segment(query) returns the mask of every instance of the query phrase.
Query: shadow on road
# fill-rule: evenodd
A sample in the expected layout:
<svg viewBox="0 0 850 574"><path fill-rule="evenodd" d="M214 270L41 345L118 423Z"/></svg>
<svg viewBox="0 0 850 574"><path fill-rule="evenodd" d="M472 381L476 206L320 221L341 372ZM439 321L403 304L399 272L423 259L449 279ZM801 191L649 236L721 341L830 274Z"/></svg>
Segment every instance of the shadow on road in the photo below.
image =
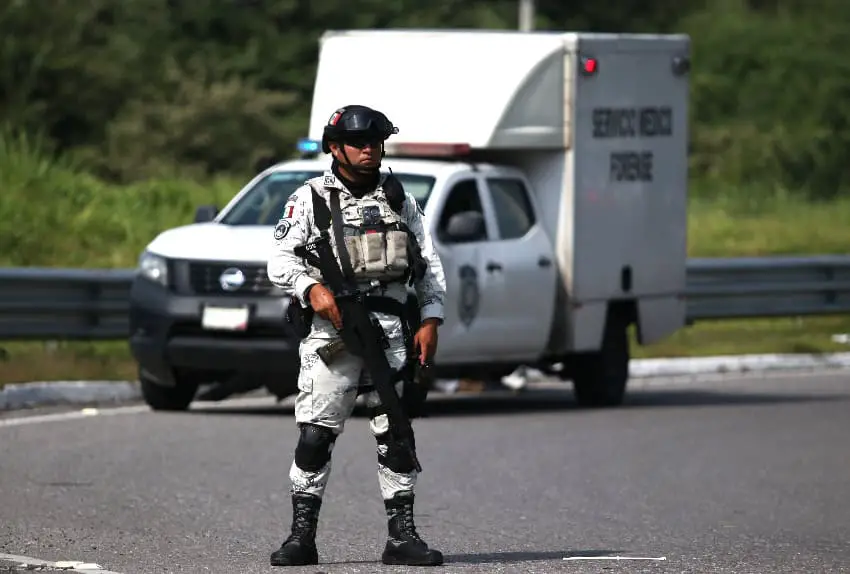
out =
<svg viewBox="0 0 850 574"><path fill-rule="evenodd" d="M428 401L428 418L458 416L519 415L531 412L564 411L587 412L591 410L578 407L570 390L526 390L518 393L501 392L461 395L446 395L436 394ZM693 407L770 405L815 402L846 401L850 396L841 394L761 393L727 392L679 389L652 390L640 389L629 393L623 405L618 410L657 408L688 408ZM242 406L225 403L194 403L188 414L293 415L293 407L282 404ZM366 408L357 406L352 416L359 418L368 416Z"/></svg>

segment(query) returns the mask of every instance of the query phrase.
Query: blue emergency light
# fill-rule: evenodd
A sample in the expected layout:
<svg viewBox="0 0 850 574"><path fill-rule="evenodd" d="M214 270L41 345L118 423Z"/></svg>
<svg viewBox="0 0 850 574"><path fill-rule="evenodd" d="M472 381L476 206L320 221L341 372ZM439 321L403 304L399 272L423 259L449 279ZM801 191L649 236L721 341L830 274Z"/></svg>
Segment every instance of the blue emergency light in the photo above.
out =
<svg viewBox="0 0 850 574"><path fill-rule="evenodd" d="M307 154L315 153L319 153L321 146L321 142L305 138L303 138L298 140L297 145L297 150L302 153Z"/></svg>

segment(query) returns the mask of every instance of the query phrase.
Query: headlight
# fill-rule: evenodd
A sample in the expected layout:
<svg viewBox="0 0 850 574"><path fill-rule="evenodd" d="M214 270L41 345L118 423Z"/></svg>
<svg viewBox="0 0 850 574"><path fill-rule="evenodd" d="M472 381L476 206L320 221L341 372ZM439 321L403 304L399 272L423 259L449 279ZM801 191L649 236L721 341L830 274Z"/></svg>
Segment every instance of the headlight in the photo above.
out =
<svg viewBox="0 0 850 574"><path fill-rule="evenodd" d="M165 286L168 286L168 269L167 260L160 256L147 252L143 252L139 259L138 272L142 277Z"/></svg>

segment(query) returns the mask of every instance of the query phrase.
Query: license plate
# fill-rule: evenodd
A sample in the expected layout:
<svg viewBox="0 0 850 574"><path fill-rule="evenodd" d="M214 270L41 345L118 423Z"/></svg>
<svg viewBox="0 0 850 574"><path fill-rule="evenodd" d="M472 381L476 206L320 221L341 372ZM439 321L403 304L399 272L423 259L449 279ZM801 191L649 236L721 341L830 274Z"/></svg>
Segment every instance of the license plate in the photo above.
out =
<svg viewBox="0 0 850 574"><path fill-rule="evenodd" d="M220 307L208 306L204 308L202 318L202 328L212 330L219 330L242 331L246 330L248 325L249 311L248 307Z"/></svg>

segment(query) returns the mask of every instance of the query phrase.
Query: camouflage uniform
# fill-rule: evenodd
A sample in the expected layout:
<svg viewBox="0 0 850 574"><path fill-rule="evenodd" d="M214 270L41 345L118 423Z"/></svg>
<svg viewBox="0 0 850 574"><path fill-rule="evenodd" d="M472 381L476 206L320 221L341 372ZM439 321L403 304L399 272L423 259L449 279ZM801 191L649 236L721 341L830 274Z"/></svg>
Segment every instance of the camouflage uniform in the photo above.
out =
<svg viewBox="0 0 850 574"><path fill-rule="evenodd" d="M292 195L275 230L275 247L268 264L268 274L272 282L290 291L305 310L309 308L309 292L323 276L313 264L323 265L305 251L307 243L328 235L340 269L373 297L368 300L372 315L384 331L387 361L396 370L407 362L405 332L414 326L407 319L407 279L412 276L420 304L420 320L435 318L442 324L445 289L444 271L422 220L423 212L393 176L381 180L373 153L385 154L384 142L400 130L380 111L358 104L335 109L322 131L321 152L334 155L331 170L305 184ZM314 314L300 347L300 369L295 413L300 434L290 472L293 511L291 531L278 550L271 553L271 566L285 566L318 564L318 552L315 538L322 499L330 473L333 446L353 408L363 383L367 406L379 407L377 390L369 390L366 370L360 357L344 353L325 365L317 351L339 336L330 322ZM416 532L413 510L417 463L409 448L389 432L387 416L375 408L369 425L377 443L378 477L387 517L388 535L382 558L383 564L434 566L443 564L443 553L429 547ZM348 189L341 178L343 174L354 174L356 181ZM368 148L372 151L359 153L352 162L348 153ZM399 395L405 390L401 381L396 388ZM369 288L375 283L382 289L377 293ZM289 313L301 309L290 306ZM332 225L335 233L326 233ZM336 237L345 244L336 245Z"/></svg>
<svg viewBox="0 0 850 574"><path fill-rule="evenodd" d="M295 413L296 423L310 423L332 429L336 435L342 433L346 419L351 415L357 396L358 384L369 381L360 358L345 353L328 367L319 358L315 351L338 336L331 322L316 315L311 332L300 344L301 369L299 374ZM307 264L293 252L294 248L315 239L320 234L314 223L310 185L306 184L294 192L286 206L275 236L275 248L268 264L268 274L273 283L292 292L303 302L306 289L317 282ZM445 280L440 260L433 247L430 236L423 223L422 213L413 197L408 192L401 217L416 237L428 266L423 278L413 284L419 299L422 319L433 317L442 320L445 291ZM340 180L329 171L311 181L325 201L329 201L329 189L340 192L340 207L346 223L359 225L357 205L361 200L351 195ZM391 346L385 353L392 368L398 369L405 363L406 353L400 319L396 316L376 313ZM330 472L330 460L320 471L310 472L300 469L293 460L290 472L293 492L307 492L322 497ZM379 482L383 499L389 499L401 491L413 491L417 471L398 473L380 464ZM407 300L406 283L394 282L381 295L392 297L403 303ZM388 430L387 415L379 414L370 420L370 431L377 437ZM366 406L377 406L379 402L376 390L365 394ZM385 203L380 185L375 191L364 196ZM401 395L402 382L396 386Z"/></svg>

